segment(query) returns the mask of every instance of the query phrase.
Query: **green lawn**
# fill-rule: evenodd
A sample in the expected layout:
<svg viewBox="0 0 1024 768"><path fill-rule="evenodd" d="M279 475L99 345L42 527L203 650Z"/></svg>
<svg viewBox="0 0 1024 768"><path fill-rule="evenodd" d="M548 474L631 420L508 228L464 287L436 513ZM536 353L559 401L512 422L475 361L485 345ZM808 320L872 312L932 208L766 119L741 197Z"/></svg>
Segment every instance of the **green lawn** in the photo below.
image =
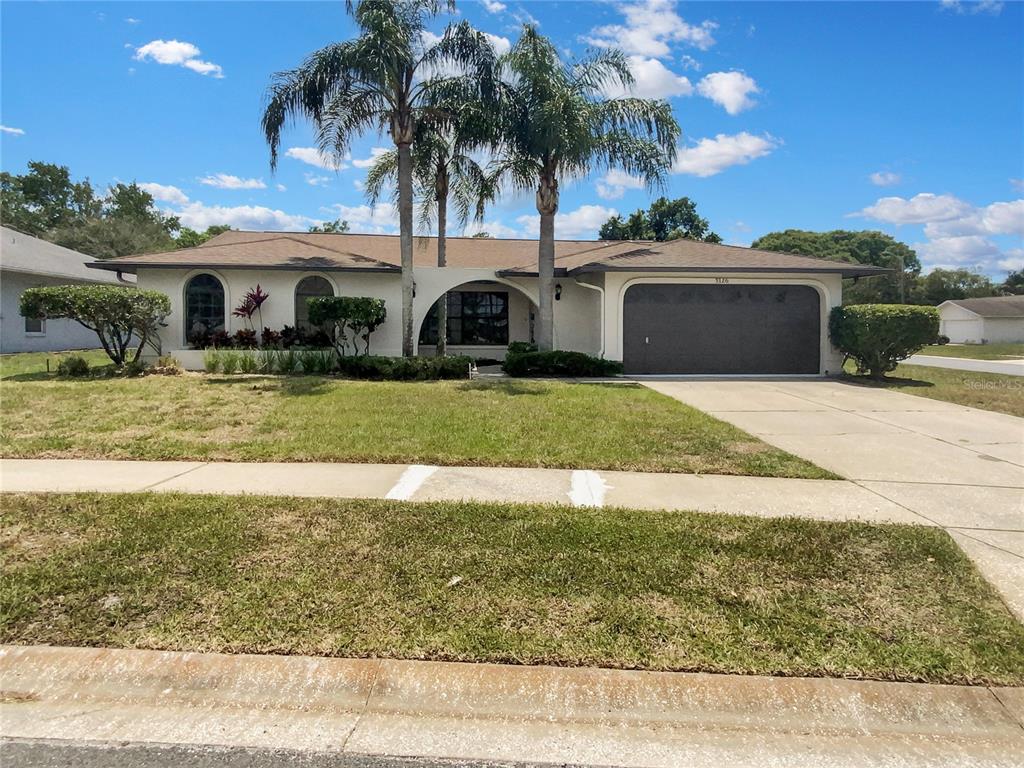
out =
<svg viewBox="0 0 1024 768"><path fill-rule="evenodd" d="M410 383L345 381L331 378L215 376L195 375L65 380L38 375L2 382L0 452L5 457L37 457L283 461L336 461L554 467L712 473L821 478L833 475L702 412L636 385L587 385L507 380L487 382L462 381Z"/></svg>
<svg viewBox="0 0 1024 768"><path fill-rule="evenodd" d="M846 368L848 381L868 386L884 388L911 394L1016 416L1024 418L1024 377L964 371L924 366L900 365L881 382L877 382L865 376L853 376L853 363L848 363Z"/></svg>
<svg viewBox="0 0 1024 768"><path fill-rule="evenodd" d="M1018 623L945 532L935 528L709 515L506 505L269 498L86 494L5 496L0 524L6 570L0 586L0 642L12 643L478 661L1015 685L1024 682L1024 625Z"/></svg>
<svg viewBox="0 0 1024 768"><path fill-rule="evenodd" d="M58 352L22 353L0 355L0 379L36 374L45 374L49 362L49 371L55 372L58 364L61 359L72 356L80 356L86 359L90 366L104 366L112 364L109 358L102 349Z"/></svg>
<svg viewBox="0 0 1024 768"><path fill-rule="evenodd" d="M977 359L982 360L996 360L1019 359L1024 358L1024 343L995 343L982 345L956 345L952 344L927 346L917 354L925 355Z"/></svg>

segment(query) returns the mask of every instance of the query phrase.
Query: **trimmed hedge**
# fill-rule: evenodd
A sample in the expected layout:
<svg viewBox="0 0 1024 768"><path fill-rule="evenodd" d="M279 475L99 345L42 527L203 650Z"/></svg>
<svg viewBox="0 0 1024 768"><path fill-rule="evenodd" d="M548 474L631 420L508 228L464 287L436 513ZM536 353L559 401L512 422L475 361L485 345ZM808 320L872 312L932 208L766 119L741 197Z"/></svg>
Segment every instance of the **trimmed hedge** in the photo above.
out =
<svg viewBox="0 0 1024 768"><path fill-rule="evenodd" d="M514 352L509 350L502 367L509 376L518 377L549 376L580 377L597 377L614 376L622 373L623 368L620 362L592 356L579 352L557 350L542 352L537 351L525 352Z"/></svg>
<svg viewBox="0 0 1024 768"><path fill-rule="evenodd" d="M359 379L408 381L419 380L466 379L473 361L470 356L416 357L410 358L361 355L338 357L337 370L341 375Z"/></svg>
<svg viewBox="0 0 1024 768"><path fill-rule="evenodd" d="M833 308L830 316L829 329L832 342L847 358L856 361L858 373L869 373L873 378L880 379L887 373L895 369L898 363L936 340L939 329L939 316L936 307L878 304L865 304Z"/></svg>

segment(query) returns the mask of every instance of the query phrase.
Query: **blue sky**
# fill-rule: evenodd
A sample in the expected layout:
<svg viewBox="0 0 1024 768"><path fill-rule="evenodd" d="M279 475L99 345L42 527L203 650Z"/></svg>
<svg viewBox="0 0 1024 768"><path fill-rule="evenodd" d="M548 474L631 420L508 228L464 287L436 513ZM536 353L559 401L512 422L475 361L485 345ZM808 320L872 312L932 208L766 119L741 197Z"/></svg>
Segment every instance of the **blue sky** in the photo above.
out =
<svg viewBox="0 0 1024 768"><path fill-rule="evenodd" d="M998 275L1024 264L1024 4L1006 2L809 3L533 2L459 2L458 12L506 47L531 18L568 56L613 43L630 55L640 95L670 99L684 132L665 194L691 196L727 243L748 244L760 234L777 229L881 228L914 245L926 266L965 266ZM304 229L312 222L343 217L358 231L394 232L396 219L387 205L369 208L360 189L373 148L387 146L386 137L362 136L339 171L322 167L308 126L297 126L286 134L278 173L272 174L259 126L263 95L272 72L296 66L308 52L353 33L342 2L264 2L15 2L3 1L1 129L2 170L22 173L28 160L58 162L102 187L116 181L138 181L194 229L221 222L248 229ZM652 196L629 178L613 173L565 184L556 235L591 239L607 216L647 206ZM497 236L537 237L531 195L503 199L488 212L483 228Z"/></svg>

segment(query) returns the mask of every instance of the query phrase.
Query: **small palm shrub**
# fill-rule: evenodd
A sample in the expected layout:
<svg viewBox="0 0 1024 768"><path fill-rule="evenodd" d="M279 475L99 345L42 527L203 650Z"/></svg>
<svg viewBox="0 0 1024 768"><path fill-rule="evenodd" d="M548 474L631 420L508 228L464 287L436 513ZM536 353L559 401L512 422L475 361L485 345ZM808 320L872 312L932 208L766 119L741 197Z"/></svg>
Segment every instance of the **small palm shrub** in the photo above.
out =
<svg viewBox="0 0 1024 768"><path fill-rule="evenodd" d="M204 370L208 373L217 373L219 370L221 365L220 352L216 349L211 348L204 351L203 358Z"/></svg>
<svg viewBox="0 0 1024 768"><path fill-rule="evenodd" d="M237 373L239 369L242 355L238 352L231 350L220 351L220 370L225 374L231 375Z"/></svg>
<svg viewBox="0 0 1024 768"><path fill-rule="evenodd" d="M273 349L262 349L259 353L259 363L258 368L260 372L268 374L274 373L276 368L278 353Z"/></svg>
<svg viewBox="0 0 1024 768"><path fill-rule="evenodd" d="M239 369L241 373L250 374L256 373L259 370L261 362L256 353L252 352L244 351L240 353L239 362Z"/></svg>
<svg viewBox="0 0 1024 768"><path fill-rule="evenodd" d="M335 354L333 350L319 349L303 350L298 353L300 364L303 372L307 374L328 374L332 372L335 366Z"/></svg>
<svg viewBox="0 0 1024 768"><path fill-rule="evenodd" d="M276 359L277 371L282 374L291 374L296 372L299 367L300 363L298 355L296 351L289 348L279 352Z"/></svg>

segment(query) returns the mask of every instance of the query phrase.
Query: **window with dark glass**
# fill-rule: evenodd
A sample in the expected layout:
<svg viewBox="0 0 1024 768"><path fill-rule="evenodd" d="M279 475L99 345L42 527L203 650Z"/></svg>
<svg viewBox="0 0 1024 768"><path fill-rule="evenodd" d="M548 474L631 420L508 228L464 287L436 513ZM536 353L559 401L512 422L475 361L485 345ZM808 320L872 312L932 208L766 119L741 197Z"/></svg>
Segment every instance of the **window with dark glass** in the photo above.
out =
<svg viewBox="0 0 1024 768"><path fill-rule="evenodd" d="M200 274L190 279L185 290L185 303L186 337L190 338L197 335L225 330L225 298L223 286L217 278L208 274Z"/></svg>
<svg viewBox="0 0 1024 768"><path fill-rule="evenodd" d="M304 331L313 332L321 329L317 326L313 326L309 321L309 308L308 303L309 299L319 297L330 297L334 295L333 285L326 279L319 276L311 276L301 279L295 288L295 327Z"/></svg>
<svg viewBox="0 0 1024 768"><path fill-rule="evenodd" d="M507 346L509 338L508 292L465 291L456 291L447 293L448 321L447 342L456 345ZM438 328L437 303L429 311L424 323L420 338L420 344L431 345L438 343Z"/></svg>

